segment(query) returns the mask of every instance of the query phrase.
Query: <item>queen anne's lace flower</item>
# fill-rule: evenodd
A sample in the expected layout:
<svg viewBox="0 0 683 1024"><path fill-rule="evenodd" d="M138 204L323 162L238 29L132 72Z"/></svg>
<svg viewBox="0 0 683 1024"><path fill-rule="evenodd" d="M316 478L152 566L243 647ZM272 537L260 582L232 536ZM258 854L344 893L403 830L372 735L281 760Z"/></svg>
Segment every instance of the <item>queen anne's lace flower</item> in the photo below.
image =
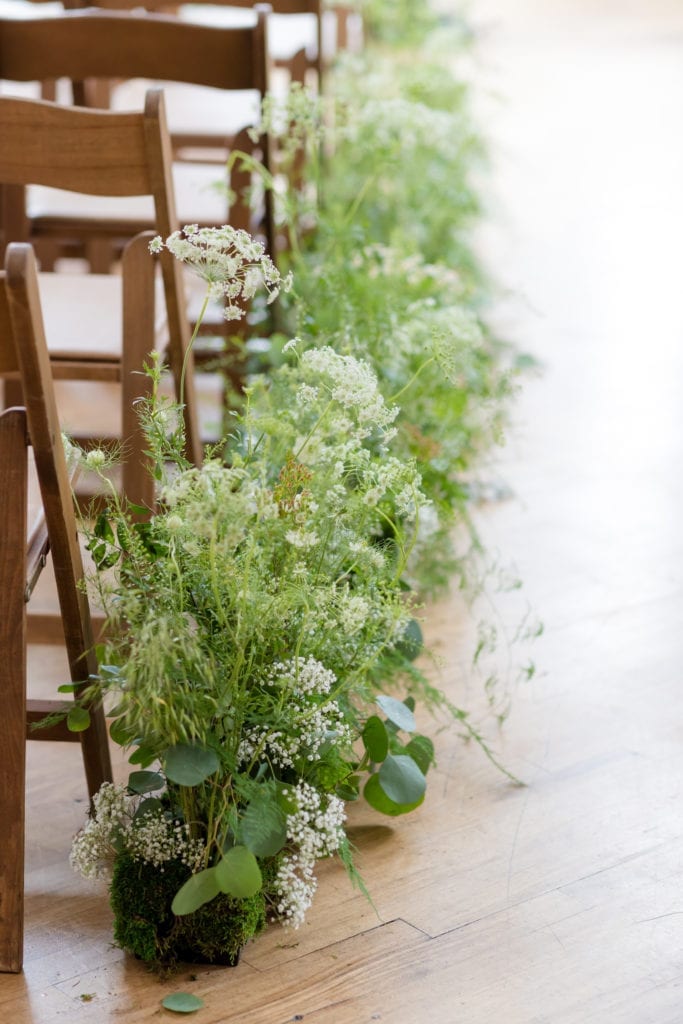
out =
<svg viewBox="0 0 683 1024"><path fill-rule="evenodd" d="M202 227L193 224L171 234L165 241L157 236L150 244L150 251L157 254L165 248L179 260L187 265L208 284L211 298L225 300L224 315L227 320L241 319L245 312L245 305L262 285L266 289L269 304L276 299L281 289L288 290L291 286L291 275L283 279L270 257L266 255L264 246L245 231L226 225L220 228Z"/></svg>

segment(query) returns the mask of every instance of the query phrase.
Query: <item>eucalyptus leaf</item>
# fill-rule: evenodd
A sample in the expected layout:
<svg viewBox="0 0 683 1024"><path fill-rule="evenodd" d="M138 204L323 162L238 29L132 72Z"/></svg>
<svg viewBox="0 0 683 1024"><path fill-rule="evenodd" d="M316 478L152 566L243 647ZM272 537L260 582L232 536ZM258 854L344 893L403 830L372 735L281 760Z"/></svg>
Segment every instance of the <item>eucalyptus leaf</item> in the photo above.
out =
<svg viewBox="0 0 683 1024"><path fill-rule="evenodd" d="M397 816L408 813L418 807L424 801L424 796L413 803L403 804L399 804L391 800L386 794L382 788L379 779L378 774L373 774L368 780L364 788L363 795L369 805L379 812L389 816Z"/></svg>
<svg viewBox="0 0 683 1024"><path fill-rule="evenodd" d="M127 746L129 743L131 738L128 730L123 723L122 719L116 719L111 722L109 729L110 736L114 742L121 746Z"/></svg>
<svg viewBox="0 0 683 1024"><path fill-rule="evenodd" d="M408 755L401 754L397 755L389 755L383 763L378 774L379 782L384 793L395 803L400 805L413 804L424 796L426 785L425 777L414 760Z"/></svg>
<svg viewBox="0 0 683 1024"><path fill-rule="evenodd" d="M155 750L148 746L140 743L128 758L129 764L140 765L145 768L155 761L157 755Z"/></svg>
<svg viewBox="0 0 683 1024"><path fill-rule="evenodd" d="M257 860L253 853L243 845L233 847L227 851L214 869L220 890L236 898L246 898L252 896L262 888L262 876Z"/></svg>
<svg viewBox="0 0 683 1024"><path fill-rule="evenodd" d="M400 729L406 732L413 732L416 726L414 716L412 710L404 703L388 695L379 695L376 699L376 703L386 715L388 719L392 722Z"/></svg>
<svg viewBox="0 0 683 1024"><path fill-rule="evenodd" d="M425 776L434 760L434 745L430 738L422 735L416 735L410 741L403 750L413 759L420 769Z"/></svg>
<svg viewBox="0 0 683 1024"><path fill-rule="evenodd" d="M380 763L386 758L389 747L389 737L383 721L377 716L371 716L367 721L363 729L362 736L363 743L370 759L376 763Z"/></svg>
<svg viewBox="0 0 683 1024"><path fill-rule="evenodd" d="M135 812L134 816L134 820L140 819L149 814L157 815L163 808L163 804L161 800L157 798L149 798L142 801Z"/></svg>
<svg viewBox="0 0 683 1024"><path fill-rule="evenodd" d="M81 732L88 728L90 724L90 712L85 708L75 706L69 710L66 720L68 729L72 732Z"/></svg>
<svg viewBox="0 0 683 1024"><path fill-rule="evenodd" d="M196 745L178 744L167 749L164 755L164 766L167 778L176 784L189 787L198 785L216 772L220 765L218 754L213 750Z"/></svg>
<svg viewBox="0 0 683 1024"><path fill-rule="evenodd" d="M419 622L413 618L409 622L400 641L397 645L397 649L410 661L414 661L422 651L424 646L424 642L422 630Z"/></svg>
<svg viewBox="0 0 683 1024"><path fill-rule="evenodd" d="M216 874L216 869L212 867L201 871L191 876L176 894L173 900L171 908L173 913L177 916L184 916L193 912L213 899L220 891Z"/></svg>
<svg viewBox="0 0 683 1024"><path fill-rule="evenodd" d="M144 770L140 771L132 772L129 776L127 785L130 790L139 795L156 791L165 787L165 779L157 772L147 771Z"/></svg>
<svg viewBox="0 0 683 1024"><path fill-rule="evenodd" d="M204 1006L204 1002L198 997L192 994L181 992L177 992L165 997L162 1001L161 1005L166 1009L174 1012L187 1014L195 1012Z"/></svg>

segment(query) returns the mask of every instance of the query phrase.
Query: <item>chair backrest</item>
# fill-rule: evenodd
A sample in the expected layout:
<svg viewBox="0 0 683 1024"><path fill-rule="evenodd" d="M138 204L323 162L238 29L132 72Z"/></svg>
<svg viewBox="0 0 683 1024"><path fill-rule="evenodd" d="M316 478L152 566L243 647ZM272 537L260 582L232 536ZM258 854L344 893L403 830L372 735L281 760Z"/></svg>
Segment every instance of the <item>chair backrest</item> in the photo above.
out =
<svg viewBox="0 0 683 1024"><path fill-rule="evenodd" d="M142 78L180 82L229 90L252 89L265 93L267 86L266 30L269 5L257 5L255 26L225 29L191 24L166 15L97 9L68 11L58 17L18 20L0 19L0 78L15 81L41 81L65 77L74 80L93 78Z"/></svg>
<svg viewBox="0 0 683 1024"><path fill-rule="evenodd" d="M109 106L109 82L128 79L143 79L213 88L225 92L252 91L262 98L268 90L269 72L267 29L270 5L258 4L255 9L255 24L245 27L222 28L185 23L174 17L140 11L72 10L56 17L19 20L0 19L0 79L22 82L37 80L46 83L63 77L72 80L75 103L86 107ZM239 197L229 215L235 227L251 227L250 204ZM183 132L183 138L176 140L181 147L211 147L205 128L198 134ZM210 130L223 146L234 130L216 122ZM258 143L259 156L267 167L270 163L269 140L266 134ZM272 235L271 199L267 196L265 217L268 242ZM233 183L240 197L252 179L243 175L244 180ZM241 148L252 147L244 132L240 137ZM228 218L228 203L220 217ZM166 230L157 223L157 228L163 235ZM218 167L214 178L222 177Z"/></svg>
<svg viewBox="0 0 683 1024"><path fill-rule="evenodd" d="M67 107L45 101L0 97L0 183L3 192L1 218L4 243L27 240L24 206L16 191L28 185L40 185L91 195L124 196L151 195L155 209L155 229L164 237L178 228L171 170L171 151L161 90L152 90L147 94L144 113L122 113ZM178 382L185 364L185 418L189 457L199 465L201 461L201 444L197 425L192 356L189 346L189 325L182 273L178 262L167 252L160 256L165 290L169 335L169 357L173 374Z"/></svg>

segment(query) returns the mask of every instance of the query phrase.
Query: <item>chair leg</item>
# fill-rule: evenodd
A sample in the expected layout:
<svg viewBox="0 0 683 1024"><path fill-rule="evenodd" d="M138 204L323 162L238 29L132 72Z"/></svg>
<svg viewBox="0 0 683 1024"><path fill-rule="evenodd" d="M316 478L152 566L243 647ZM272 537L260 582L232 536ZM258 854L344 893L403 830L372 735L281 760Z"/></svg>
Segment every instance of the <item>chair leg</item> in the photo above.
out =
<svg viewBox="0 0 683 1024"><path fill-rule="evenodd" d="M24 410L13 409L0 418L0 494L4 499L0 505L0 576L3 598L3 612L0 616L0 699L2 703L0 718L0 888L0 971L18 973L22 968L23 942L26 718L26 622L24 597L26 573L25 552L25 526L27 511L27 430Z"/></svg>

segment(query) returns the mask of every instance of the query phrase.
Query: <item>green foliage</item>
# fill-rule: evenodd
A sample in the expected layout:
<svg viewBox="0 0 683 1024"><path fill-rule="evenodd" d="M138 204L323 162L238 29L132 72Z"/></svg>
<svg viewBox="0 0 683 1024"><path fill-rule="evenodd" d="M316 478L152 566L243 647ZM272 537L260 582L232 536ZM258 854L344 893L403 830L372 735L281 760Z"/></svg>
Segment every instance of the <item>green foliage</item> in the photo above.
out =
<svg viewBox="0 0 683 1024"><path fill-rule="evenodd" d="M183 744L176 744L165 751L163 757L164 769L168 780L179 785L189 787L196 786L203 782L217 771L220 764L218 756L215 751L195 745Z"/></svg>
<svg viewBox="0 0 683 1024"><path fill-rule="evenodd" d="M471 227L480 210L473 177L485 154L470 117L468 88L447 67L454 53L434 46L429 63L378 53L344 62L331 81L337 102L334 114L296 85L282 108L270 97L263 106L263 126L275 137L279 174L260 168L265 188L272 189L296 289L278 313L289 334L271 339L263 364L248 352L249 379L231 414L230 430L198 469L184 455L181 410L161 396L158 358L150 364L151 398L139 406L160 501L152 515L113 496L89 529L88 546L97 569L92 584L108 617L109 635L99 676L80 691L69 723L86 722L88 701L113 700L111 733L135 766L126 791L106 792L75 846L87 874L106 855L116 858L112 896L119 942L149 961L175 960L200 940L210 961L221 948L229 957L262 925L266 909L289 923L299 923L314 888L314 859L339 853L353 880L359 881L344 828L343 802L363 796L375 810L393 817L421 805L435 746L416 730L414 697L447 710L496 763L480 732L427 681L417 660L425 645L418 619L420 595L437 592L454 576L467 589L480 548L469 514L477 465L502 434L518 358L490 334L480 315L488 285L470 246ZM190 265L237 317L236 296L253 297L260 280L271 298L288 285L245 233L193 227L155 243ZM369 23L376 36L413 43L438 24L428 5L402 0L387 4L367 0ZM260 170L251 155L234 153L229 164ZM465 551L455 550L450 537L459 526L469 538ZM91 470L108 460L89 454ZM140 911L124 922L124 904ZM151 890L135 904L134 887Z"/></svg>
<svg viewBox="0 0 683 1024"><path fill-rule="evenodd" d="M257 860L253 853L244 846L235 846L225 852L222 858L215 867L216 876L220 890L236 898L244 898L252 896L262 889L262 876Z"/></svg>
<svg viewBox="0 0 683 1024"><path fill-rule="evenodd" d="M279 852L285 844L287 839L286 816L277 798L277 785L272 781L259 786L255 794L246 807L241 820L240 836L246 847L258 857L269 857Z"/></svg>

